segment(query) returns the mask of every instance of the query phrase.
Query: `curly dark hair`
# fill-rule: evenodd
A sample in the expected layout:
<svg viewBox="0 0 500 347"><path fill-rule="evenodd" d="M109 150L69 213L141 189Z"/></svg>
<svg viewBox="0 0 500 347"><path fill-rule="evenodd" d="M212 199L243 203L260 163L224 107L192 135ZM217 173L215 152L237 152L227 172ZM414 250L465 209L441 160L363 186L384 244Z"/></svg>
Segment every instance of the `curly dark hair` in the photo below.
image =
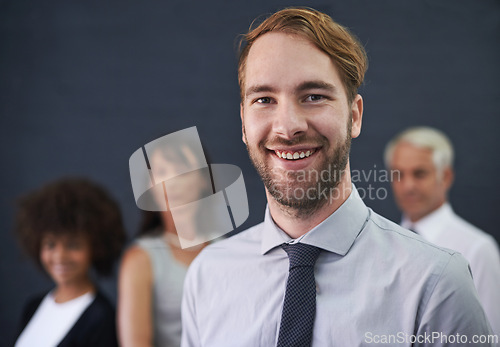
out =
<svg viewBox="0 0 500 347"><path fill-rule="evenodd" d="M120 255L126 240L126 235L119 206L102 187L86 179L80 178L64 178L48 184L39 189L19 198L19 207L16 219L15 233L24 251L43 269L40 260L41 239L49 233L59 236L81 233L87 237L90 243L93 268L101 275L111 275L114 263Z"/></svg>

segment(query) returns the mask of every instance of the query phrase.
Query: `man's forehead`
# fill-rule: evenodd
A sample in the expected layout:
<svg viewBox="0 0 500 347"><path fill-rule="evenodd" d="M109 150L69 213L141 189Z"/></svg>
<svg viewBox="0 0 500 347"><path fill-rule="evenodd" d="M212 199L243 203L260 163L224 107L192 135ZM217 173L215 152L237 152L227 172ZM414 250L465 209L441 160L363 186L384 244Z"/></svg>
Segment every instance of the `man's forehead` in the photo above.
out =
<svg viewBox="0 0 500 347"><path fill-rule="evenodd" d="M274 32L264 34L256 40L250 49L245 68L245 95L257 90L270 91L286 84L289 89L304 89L307 83L308 87L327 86L330 90L343 88L337 68L328 55L302 36L287 33Z"/></svg>
<svg viewBox="0 0 500 347"><path fill-rule="evenodd" d="M264 34L255 40L248 53L246 66L258 63L272 62L274 60L298 60L299 58L303 58L303 52L305 51L315 53L315 57L311 57L309 58L321 59L321 55L324 61L328 61L329 59L328 55L317 47L317 46L308 39L300 35L281 32L271 32Z"/></svg>
<svg viewBox="0 0 500 347"><path fill-rule="evenodd" d="M432 155L432 149L428 147L420 146L417 145L412 143L405 140L401 140L397 145L395 150L399 150L403 152L410 153L417 155L427 156L428 155Z"/></svg>
<svg viewBox="0 0 500 347"><path fill-rule="evenodd" d="M402 141L396 145L394 153L393 160L395 165L412 167L423 166L432 166L434 165L432 157L434 152L429 148L416 146L410 143Z"/></svg>
<svg viewBox="0 0 500 347"><path fill-rule="evenodd" d="M269 45L274 46L281 44L287 45L292 42L295 44L305 46L312 46L316 47L312 41L308 37L294 33L279 31L272 31L261 35L253 42L252 46L249 51L249 55L261 46L265 46Z"/></svg>

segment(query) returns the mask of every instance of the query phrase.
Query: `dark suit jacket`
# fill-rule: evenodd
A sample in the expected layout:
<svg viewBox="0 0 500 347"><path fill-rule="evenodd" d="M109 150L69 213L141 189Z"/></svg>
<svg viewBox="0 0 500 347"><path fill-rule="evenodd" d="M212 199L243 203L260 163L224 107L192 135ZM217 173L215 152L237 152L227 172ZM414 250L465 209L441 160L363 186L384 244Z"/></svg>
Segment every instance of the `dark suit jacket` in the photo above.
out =
<svg viewBox="0 0 500 347"><path fill-rule="evenodd" d="M115 317L115 311L111 303L98 290L94 301L90 304L64 338L58 345L58 347L118 347L116 332ZM46 294L44 294L33 299L28 302L24 309L21 324L18 336L26 326L34 314Z"/></svg>

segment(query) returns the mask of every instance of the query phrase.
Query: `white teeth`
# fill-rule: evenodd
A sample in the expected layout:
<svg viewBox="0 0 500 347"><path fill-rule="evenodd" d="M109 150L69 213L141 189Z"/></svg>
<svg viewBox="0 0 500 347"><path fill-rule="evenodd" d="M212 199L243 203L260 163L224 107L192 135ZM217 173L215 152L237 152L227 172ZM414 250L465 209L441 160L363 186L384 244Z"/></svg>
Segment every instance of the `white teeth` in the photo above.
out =
<svg viewBox="0 0 500 347"><path fill-rule="evenodd" d="M305 152L295 152L292 154L291 152L285 153L286 152L275 151L276 155L280 158L290 160L294 160L301 159L307 157L308 157L314 153L314 151L309 150Z"/></svg>

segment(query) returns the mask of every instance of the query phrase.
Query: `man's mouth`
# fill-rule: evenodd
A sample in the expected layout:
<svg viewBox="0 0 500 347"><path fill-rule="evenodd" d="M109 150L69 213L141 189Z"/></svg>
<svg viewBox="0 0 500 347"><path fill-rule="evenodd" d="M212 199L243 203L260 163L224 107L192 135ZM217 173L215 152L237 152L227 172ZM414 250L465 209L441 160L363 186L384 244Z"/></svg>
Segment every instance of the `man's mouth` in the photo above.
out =
<svg viewBox="0 0 500 347"><path fill-rule="evenodd" d="M408 204L415 204L420 202L421 200L419 196L412 194L411 195L407 195L402 197L402 201Z"/></svg>
<svg viewBox="0 0 500 347"><path fill-rule="evenodd" d="M310 156L316 151L316 148L312 149L302 150L291 151L285 150L274 150L275 153L279 158L289 160L297 160L309 157Z"/></svg>

